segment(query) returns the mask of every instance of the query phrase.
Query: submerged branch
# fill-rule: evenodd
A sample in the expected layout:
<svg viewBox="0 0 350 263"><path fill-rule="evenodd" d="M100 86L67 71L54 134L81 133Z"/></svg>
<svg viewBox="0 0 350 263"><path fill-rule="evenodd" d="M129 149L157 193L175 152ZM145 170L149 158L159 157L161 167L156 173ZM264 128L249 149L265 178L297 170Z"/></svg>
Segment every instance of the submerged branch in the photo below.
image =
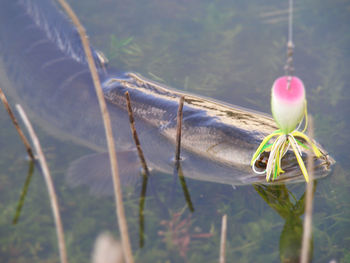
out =
<svg viewBox="0 0 350 263"><path fill-rule="evenodd" d="M34 154L28 141L21 129L9 105L5 95L0 87L0 98L2 101L18 133L20 137L26 148L28 154L32 160L35 160Z"/></svg>
<svg viewBox="0 0 350 263"><path fill-rule="evenodd" d="M312 234L312 220L313 198L313 187L314 165L314 153L310 150L308 154L307 164L309 176L309 181L306 185L306 195L305 214L303 228L302 248L301 251L301 263L306 263L310 261L310 245ZM313 120L311 116L309 116L309 138L313 139Z"/></svg>
<svg viewBox="0 0 350 263"><path fill-rule="evenodd" d="M194 208L186 182L185 178L183 174L181 163L178 161L176 161L174 172L174 176L176 176L177 175L179 179L183 192L186 202L188 207L191 212L194 212Z"/></svg>
<svg viewBox="0 0 350 263"><path fill-rule="evenodd" d="M68 15L77 29L82 43L92 77L98 100L104 124L105 129L110 160L113 179L113 183L115 195L116 203L116 210L121 237L124 255L127 263L133 263L134 261L132 251L128 234L128 229L124 210L120 180L118 172L118 166L117 159L110 118L107 108L97 71L90 47L87 35L84 28L81 24L78 18L74 12L65 0L57 0L61 5Z"/></svg>
<svg viewBox="0 0 350 263"><path fill-rule="evenodd" d="M144 231L145 227L144 220L144 209L146 197L147 186L148 180L148 176L144 174L142 177L143 177L142 184L141 193L139 201L139 242L140 248L143 248L144 246L144 242L145 236Z"/></svg>
<svg viewBox="0 0 350 263"><path fill-rule="evenodd" d="M27 129L30 136L35 149L38 156L39 163L45 180L49 195L50 199L51 206L53 213L57 233L60 258L62 263L67 263L67 257L65 243L64 238L64 234L62 222L60 216L58 202L53 183L47 163L41 147L40 143L26 114L22 108L18 103L16 106L17 110L21 117Z"/></svg>

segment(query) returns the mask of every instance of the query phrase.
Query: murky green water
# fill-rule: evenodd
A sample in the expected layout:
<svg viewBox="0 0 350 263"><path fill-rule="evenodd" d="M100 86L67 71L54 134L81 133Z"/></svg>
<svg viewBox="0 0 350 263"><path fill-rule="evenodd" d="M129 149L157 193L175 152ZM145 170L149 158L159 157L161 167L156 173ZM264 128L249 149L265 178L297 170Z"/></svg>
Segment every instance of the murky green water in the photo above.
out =
<svg viewBox="0 0 350 263"><path fill-rule="evenodd" d="M272 1L263 4L259 1L183 1L157 0L145 1L91 0L71 3L86 27L94 45L108 56L114 66L122 70L138 72L147 77L170 86L269 113L270 88L274 79L283 74L287 28L286 2ZM302 230L304 184L265 188L252 186L236 187L190 180L186 182L194 212L188 208L182 185L171 177L158 174L148 181L143 217L144 243L140 248L140 197L142 190L141 182L134 188L124 189L125 206L134 254L137 262L218 262L221 218L224 213L228 215L227 262L296 262ZM333 259L339 262L350 262L350 171L349 147L350 111L349 71L350 65L350 3L346 1L322 1L296 1L294 32L295 50L294 63L296 74L305 82L310 113L314 116L316 137L335 158L337 162L333 175L317 182L314 203L313 226L313 262L328 262ZM59 260L54 226L44 181L35 168L17 226L11 224L29 167L24 150L4 109L0 106L0 262L55 262ZM67 142L57 140L36 127L53 175L62 214L70 262L88 262L95 238L101 232L108 229L118 237L113 197L94 197L83 187L73 189L66 185L64 177L69 162L91 151Z"/></svg>

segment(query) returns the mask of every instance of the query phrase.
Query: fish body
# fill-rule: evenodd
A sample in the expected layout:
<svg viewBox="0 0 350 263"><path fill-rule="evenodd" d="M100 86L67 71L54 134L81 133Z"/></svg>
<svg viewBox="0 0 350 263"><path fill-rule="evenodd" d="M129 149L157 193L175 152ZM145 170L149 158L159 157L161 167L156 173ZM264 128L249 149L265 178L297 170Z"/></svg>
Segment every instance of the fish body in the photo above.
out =
<svg viewBox="0 0 350 263"><path fill-rule="evenodd" d="M252 173L250 165L251 157L259 144L265 136L277 129L274 120L267 115L203 97L185 93L169 88L130 72L122 72L105 66L97 52L92 49L110 114L117 150L121 152L133 149L133 142L126 109L125 92L129 92L135 117L136 127L147 162L151 168L165 172L172 172L174 164L173 158L175 150L176 124L177 111L180 97L185 96L183 114L181 163L184 175L195 179L237 185L265 182L265 176ZM102 153L106 151L106 142L100 112L91 78L77 31L53 1L29 0L6 0L2 5L0 13L0 85L24 106L31 117L52 134L64 138L69 139ZM293 154L287 154L284 159L285 174L276 181L282 182L304 180ZM328 175L334 161L321 147L324 157L320 160L315 160L315 173L318 178ZM266 155L261 161L262 169L266 160Z"/></svg>

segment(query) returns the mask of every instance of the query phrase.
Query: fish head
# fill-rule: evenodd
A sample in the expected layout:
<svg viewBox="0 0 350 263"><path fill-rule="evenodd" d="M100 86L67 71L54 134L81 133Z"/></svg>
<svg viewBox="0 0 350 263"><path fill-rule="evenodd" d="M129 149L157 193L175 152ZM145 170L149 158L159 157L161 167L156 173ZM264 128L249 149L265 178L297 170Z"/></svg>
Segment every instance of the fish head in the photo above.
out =
<svg viewBox="0 0 350 263"><path fill-rule="evenodd" d="M280 174L277 178L265 183L269 183L273 184L278 183L297 182L305 181L304 177L294 152L289 149L281 160L281 167L284 173ZM336 162L334 158L326 152L322 146L318 145L317 146L322 154L320 157L316 157L314 154L309 151L302 149L302 159L306 167L308 168L307 161L308 163L308 156L312 153L313 171L313 178L316 179L322 178L332 173L334 166ZM256 171L263 171L266 169L267 163L269 156L269 152L264 152L257 161L255 165ZM310 171L307 172L310 174Z"/></svg>

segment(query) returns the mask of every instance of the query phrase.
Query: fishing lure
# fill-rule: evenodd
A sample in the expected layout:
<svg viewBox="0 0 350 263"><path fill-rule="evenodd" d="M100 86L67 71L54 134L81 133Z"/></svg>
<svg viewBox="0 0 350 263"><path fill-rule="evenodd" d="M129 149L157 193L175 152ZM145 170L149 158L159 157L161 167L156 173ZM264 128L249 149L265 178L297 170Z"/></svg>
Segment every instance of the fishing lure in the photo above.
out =
<svg viewBox="0 0 350 263"><path fill-rule="evenodd" d="M306 142L312 149L317 158L323 155L315 144L304 132L306 131L308 122L307 119L307 102L305 96L305 89L303 83L298 77L292 76L285 76L277 79L272 86L271 97L271 107L273 117L277 124L279 129L264 138L252 158L251 163L254 172L261 174L266 173L266 180L269 181L273 173L272 180L275 180L280 174L284 172L281 166L281 160L291 146L307 183L309 180L307 170L303 161L301 147L308 149L310 148L305 144L302 141ZM270 153L265 171L260 172L255 169L255 163L263 152L270 152ZM305 117L305 128L300 132L299 129ZM269 143L272 138L277 137L273 143Z"/></svg>
<svg viewBox="0 0 350 263"><path fill-rule="evenodd" d="M279 129L264 138L260 145L254 154L251 161L251 165L255 173L262 174L266 173L266 180L269 181L273 172L272 180L275 180L280 174L284 172L281 166L281 160L291 146L295 156L307 183L309 180L307 170L303 161L301 147L309 150L309 147L302 142L303 141L309 145L317 158L323 155L313 141L304 133L307 128L307 102L305 96L305 90L303 82L299 78L291 75L294 70L292 65L293 59L293 52L294 46L292 38L293 20L293 0L289 0L289 14L287 52L287 62L285 67L286 75L277 79L272 86L271 97L271 106L273 118L276 122ZM260 172L255 169L255 165L260 156L264 152L270 152L270 153L265 171ZM299 129L305 117L305 127L301 132ZM277 137L273 143L269 143L273 137Z"/></svg>

